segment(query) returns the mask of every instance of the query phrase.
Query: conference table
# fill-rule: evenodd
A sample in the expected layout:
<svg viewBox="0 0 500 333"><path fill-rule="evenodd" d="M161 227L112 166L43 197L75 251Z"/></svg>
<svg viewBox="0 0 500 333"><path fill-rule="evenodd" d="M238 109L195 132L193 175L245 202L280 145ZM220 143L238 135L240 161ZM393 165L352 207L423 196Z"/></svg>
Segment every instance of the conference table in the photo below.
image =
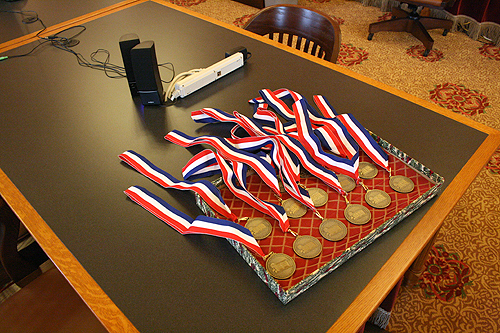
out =
<svg viewBox="0 0 500 333"><path fill-rule="evenodd" d="M109 78L103 72L79 66L74 54L44 44L28 56L0 61L1 118L0 125L0 193L57 267L110 332L354 332L358 331L414 262L421 265L426 250L448 214L500 143L500 134L492 129L338 66L163 1L139 1L124 1L56 24L43 33L49 35L73 25L85 25L86 31L77 37L80 43L72 49L85 57L98 49L109 50L111 63L122 64L118 41L123 34L136 33L142 41L154 40L159 63L172 62L176 73L208 66L224 58L225 52L242 45L253 54L243 67L175 103L161 106L144 106L130 94L126 80ZM118 154L130 149L138 152L178 179L182 178L181 169L197 150L183 148L165 141L164 135L175 128L191 136L208 135L230 136L231 124L197 124L191 120L190 111L210 107L252 115L248 100L257 96L260 89L276 89L285 87L312 99L313 94L325 95L339 113L351 113L367 128L445 178L442 192L370 245L291 302L283 305L225 239L201 235L183 236L128 199L122 192L132 185L143 186L193 218L201 213L191 193L163 189L119 161ZM0 56L26 53L38 43L32 33L0 45ZM162 80L168 81L173 73L168 68L160 67Z"/></svg>

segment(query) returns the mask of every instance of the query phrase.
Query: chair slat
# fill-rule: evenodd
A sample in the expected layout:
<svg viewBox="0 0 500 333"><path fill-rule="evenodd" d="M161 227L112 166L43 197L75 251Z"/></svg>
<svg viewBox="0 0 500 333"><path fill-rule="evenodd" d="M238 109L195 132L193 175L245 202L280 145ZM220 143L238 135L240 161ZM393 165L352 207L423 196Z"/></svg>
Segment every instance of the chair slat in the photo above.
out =
<svg viewBox="0 0 500 333"><path fill-rule="evenodd" d="M315 55L316 55L317 47L318 45L315 43L314 43L312 48L310 54Z"/></svg>
<svg viewBox="0 0 500 333"><path fill-rule="evenodd" d="M306 39L306 40L303 51L307 53L309 53L310 42L312 42L308 39Z"/></svg>
<svg viewBox="0 0 500 333"><path fill-rule="evenodd" d="M297 38L296 45L295 45L297 50L301 50L302 38L301 36L297 36Z"/></svg>

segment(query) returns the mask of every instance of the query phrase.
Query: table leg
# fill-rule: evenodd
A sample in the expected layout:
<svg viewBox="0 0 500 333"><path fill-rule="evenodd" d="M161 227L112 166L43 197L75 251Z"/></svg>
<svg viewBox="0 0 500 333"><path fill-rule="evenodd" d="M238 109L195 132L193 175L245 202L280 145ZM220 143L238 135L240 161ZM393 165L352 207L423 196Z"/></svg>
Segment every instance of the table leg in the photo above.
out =
<svg viewBox="0 0 500 333"><path fill-rule="evenodd" d="M420 275L424 270L425 264L428 258L430 250L434 244L438 233L437 231L427 244L423 250L413 263L405 274L403 284L406 286L413 286L418 282Z"/></svg>

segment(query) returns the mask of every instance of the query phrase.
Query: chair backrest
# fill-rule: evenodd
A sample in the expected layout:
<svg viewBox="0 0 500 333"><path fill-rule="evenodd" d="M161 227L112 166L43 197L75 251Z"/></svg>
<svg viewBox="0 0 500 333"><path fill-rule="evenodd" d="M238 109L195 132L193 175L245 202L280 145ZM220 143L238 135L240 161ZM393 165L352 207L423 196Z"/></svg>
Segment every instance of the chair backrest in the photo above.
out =
<svg viewBox="0 0 500 333"><path fill-rule="evenodd" d="M279 42L332 62L336 63L340 48L341 32L338 23L329 16L319 11L295 5L276 5L265 8L257 13L245 26L244 29L263 36L269 35L269 39L275 39Z"/></svg>

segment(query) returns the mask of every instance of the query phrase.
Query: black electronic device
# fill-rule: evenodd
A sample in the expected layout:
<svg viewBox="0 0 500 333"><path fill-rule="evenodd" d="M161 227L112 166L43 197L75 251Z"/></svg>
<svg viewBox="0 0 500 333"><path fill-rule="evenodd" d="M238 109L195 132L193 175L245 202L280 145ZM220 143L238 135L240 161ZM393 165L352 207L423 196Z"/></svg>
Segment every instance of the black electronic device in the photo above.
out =
<svg viewBox="0 0 500 333"><path fill-rule="evenodd" d="M137 45L131 49L131 60L138 91L143 105L159 105L163 103L165 99L165 94L159 72L154 43L153 41L146 41Z"/></svg>
<svg viewBox="0 0 500 333"><path fill-rule="evenodd" d="M136 81L134 73L132 66L131 56L131 52L132 48L141 43L140 42L139 38L135 33L130 33L120 37L119 44L122 56L126 76L132 96L139 96L137 88Z"/></svg>

